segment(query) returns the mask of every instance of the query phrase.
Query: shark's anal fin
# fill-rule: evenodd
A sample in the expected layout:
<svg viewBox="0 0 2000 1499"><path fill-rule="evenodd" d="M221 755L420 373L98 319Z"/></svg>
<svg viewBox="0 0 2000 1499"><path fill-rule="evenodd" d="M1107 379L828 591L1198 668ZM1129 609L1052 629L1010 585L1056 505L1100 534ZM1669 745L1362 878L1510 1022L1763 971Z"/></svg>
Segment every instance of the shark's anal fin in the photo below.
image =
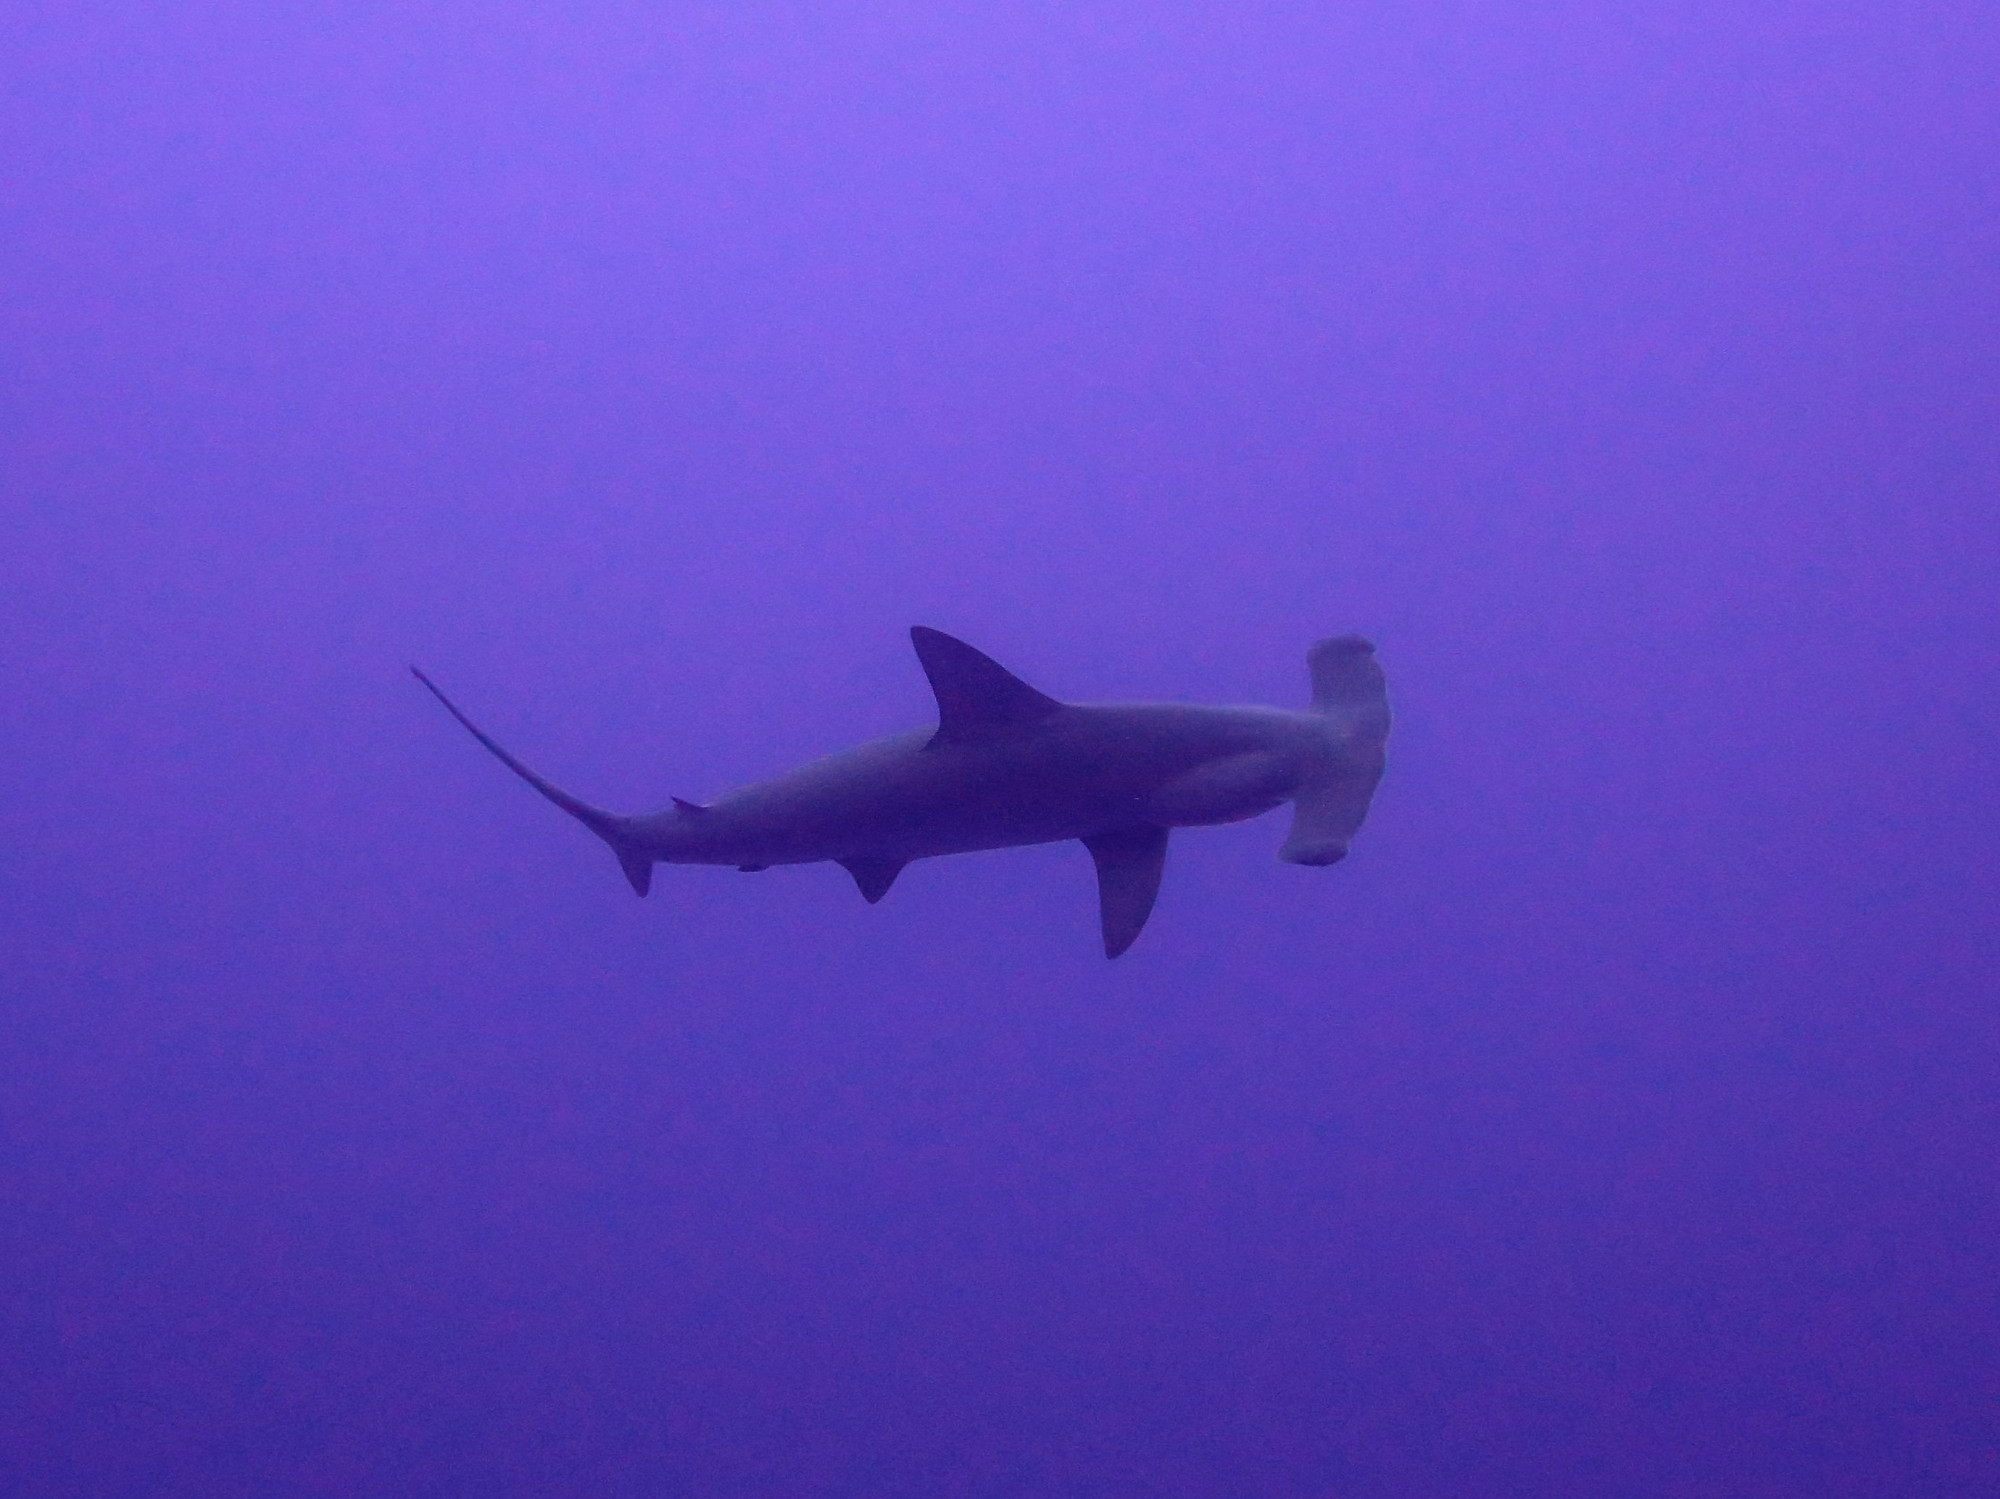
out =
<svg viewBox="0 0 2000 1499"><path fill-rule="evenodd" d="M1159 888L1168 841L1167 828L1140 825L1105 831L1082 840L1095 861L1099 881L1101 925L1106 956L1113 959L1127 950L1138 937L1152 910Z"/></svg>
<svg viewBox="0 0 2000 1499"><path fill-rule="evenodd" d="M1028 685L978 650L942 632L922 626L911 627L912 642L938 702L939 727L929 747L976 742L1008 729L1032 723L1061 711L1063 705Z"/></svg>
<svg viewBox="0 0 2000 1499"><path fill-rule="evenodd" d="M643 898L649 893L653 862L649 854L625 844L613 844L614 851L619 859L620 865L636 895Z"/></svg>
<svg viewBox="0 0 2000 1499"><path fill-rule="evenodd" d="M888 891L904 866L904 861L886 858L857 858L838 861L854 879L865 900L871 904L879 902Z"/></svg>
<svg viewBox="0 0 2000 1499"><path fill-rule="evenodd" d="M708 806L690 801L677 796L671 799L674 807L683 814L692 816L706 813L710 810Z"/></svg>

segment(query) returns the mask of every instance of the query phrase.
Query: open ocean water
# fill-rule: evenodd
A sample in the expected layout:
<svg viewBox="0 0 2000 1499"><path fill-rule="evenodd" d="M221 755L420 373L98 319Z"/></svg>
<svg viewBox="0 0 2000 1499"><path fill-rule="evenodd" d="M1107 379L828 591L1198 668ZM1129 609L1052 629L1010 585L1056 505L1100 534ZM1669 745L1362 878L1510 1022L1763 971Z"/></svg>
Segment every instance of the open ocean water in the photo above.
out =
<svg viewBox="0 0 2000 1499"><path fill-rule="evenodd" d="M1938 0L907 3L16 3L0 22L0 1491L15 1499L276 1496L1214 1496L1218 1499L1819 1499L2000 1494L2000 9ZM1175 835L1158 909L1129 956L1102 958L1089 857L1075 844L916 863L874 908L838 868L660 870L642 903L600 846L479 752L406 673L417 662L528 763L595 803L651 811L931 717L909 624L958 634L1055 697L1304 705L1306 646L1345 631L1376 640L1397 714L1387 776L1349 859L1331 870L1278 864L1282 817Z"/></svg>

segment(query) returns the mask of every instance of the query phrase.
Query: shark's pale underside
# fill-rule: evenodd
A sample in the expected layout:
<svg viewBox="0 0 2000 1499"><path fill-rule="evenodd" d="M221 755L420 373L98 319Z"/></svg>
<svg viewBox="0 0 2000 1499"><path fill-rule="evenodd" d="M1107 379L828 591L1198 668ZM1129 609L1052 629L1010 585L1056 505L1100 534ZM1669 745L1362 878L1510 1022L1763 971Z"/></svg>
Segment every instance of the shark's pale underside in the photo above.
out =
<svg viewBox="0 0 2000 1499"><path fill-rule="evenodd" d="M1321 866L1343 858L1382 774L1390 717L1383 675L1368 641L1352 636L1321 640L1307 654L1313 697L1309 710L1164 704L1071 705L1043 695L972 646L920 625L910 635L938 702L939 725L859 745L701 805L679 799L655 815L618 816L580 801L533 772L482 731L419 670L416 676L483 745L549 800L583 823L611 847L636 893L647 894L654 863L724 865L754 872L773 865L833 861L847 869L870 904L880 900L907 862L924 857L1076 839L1090 850L1098 873L1104 951L1115 958L1138 938L1157 895L1170 828L1238 822L1290 801L1295 809L1281 860Z"/></svg>

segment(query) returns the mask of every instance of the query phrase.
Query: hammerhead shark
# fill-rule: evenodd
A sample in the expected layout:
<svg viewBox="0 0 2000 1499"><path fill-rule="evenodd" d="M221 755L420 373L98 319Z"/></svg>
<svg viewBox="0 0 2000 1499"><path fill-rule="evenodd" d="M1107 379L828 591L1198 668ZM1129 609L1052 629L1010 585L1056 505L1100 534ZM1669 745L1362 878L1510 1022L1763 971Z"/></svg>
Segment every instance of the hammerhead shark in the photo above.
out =
<svg viewBox="0 0 2000 1499"><path fill-rule="evenodd" d="M1068 704L1043 694L964 641L918 625L909 634L937 700L938 725L855 746L702 804L678 798L658 814L621 817L584 802L540 777L479 728L419 669L413 673L481 744L536 790L608 843L636 894L647 895L654 863L722 865L755 872L774 865L833 861L845 867L871 905L883 898L905 865L919 858L1077 839L1096 861L1104 952L1115 959L1136 941L1155 903L1171 828L1234 823L1292 802L1292 827L1277 856L1287 862L1321 867L1343 859L1383 772L1390 719L1384 676L1369 642L1355 635L1320 640L1306 655L1313 697L1308 711L1166 703Z"/></svg>

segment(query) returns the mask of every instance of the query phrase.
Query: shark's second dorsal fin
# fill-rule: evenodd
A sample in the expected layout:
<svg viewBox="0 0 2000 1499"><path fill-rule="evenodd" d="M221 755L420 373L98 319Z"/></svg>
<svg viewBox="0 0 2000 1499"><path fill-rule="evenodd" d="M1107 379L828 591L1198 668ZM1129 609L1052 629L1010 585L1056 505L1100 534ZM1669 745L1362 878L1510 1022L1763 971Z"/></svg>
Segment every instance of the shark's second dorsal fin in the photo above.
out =
<svg viewBox="0 0 2000 1499"><path fill-rule="evenodd" d="M930 745L964 744L1043 719L1059 711L1063 705L1020 680L983 653L949 635L924 626L911 627L912 642L937 699L940 725Z"/></svg>

